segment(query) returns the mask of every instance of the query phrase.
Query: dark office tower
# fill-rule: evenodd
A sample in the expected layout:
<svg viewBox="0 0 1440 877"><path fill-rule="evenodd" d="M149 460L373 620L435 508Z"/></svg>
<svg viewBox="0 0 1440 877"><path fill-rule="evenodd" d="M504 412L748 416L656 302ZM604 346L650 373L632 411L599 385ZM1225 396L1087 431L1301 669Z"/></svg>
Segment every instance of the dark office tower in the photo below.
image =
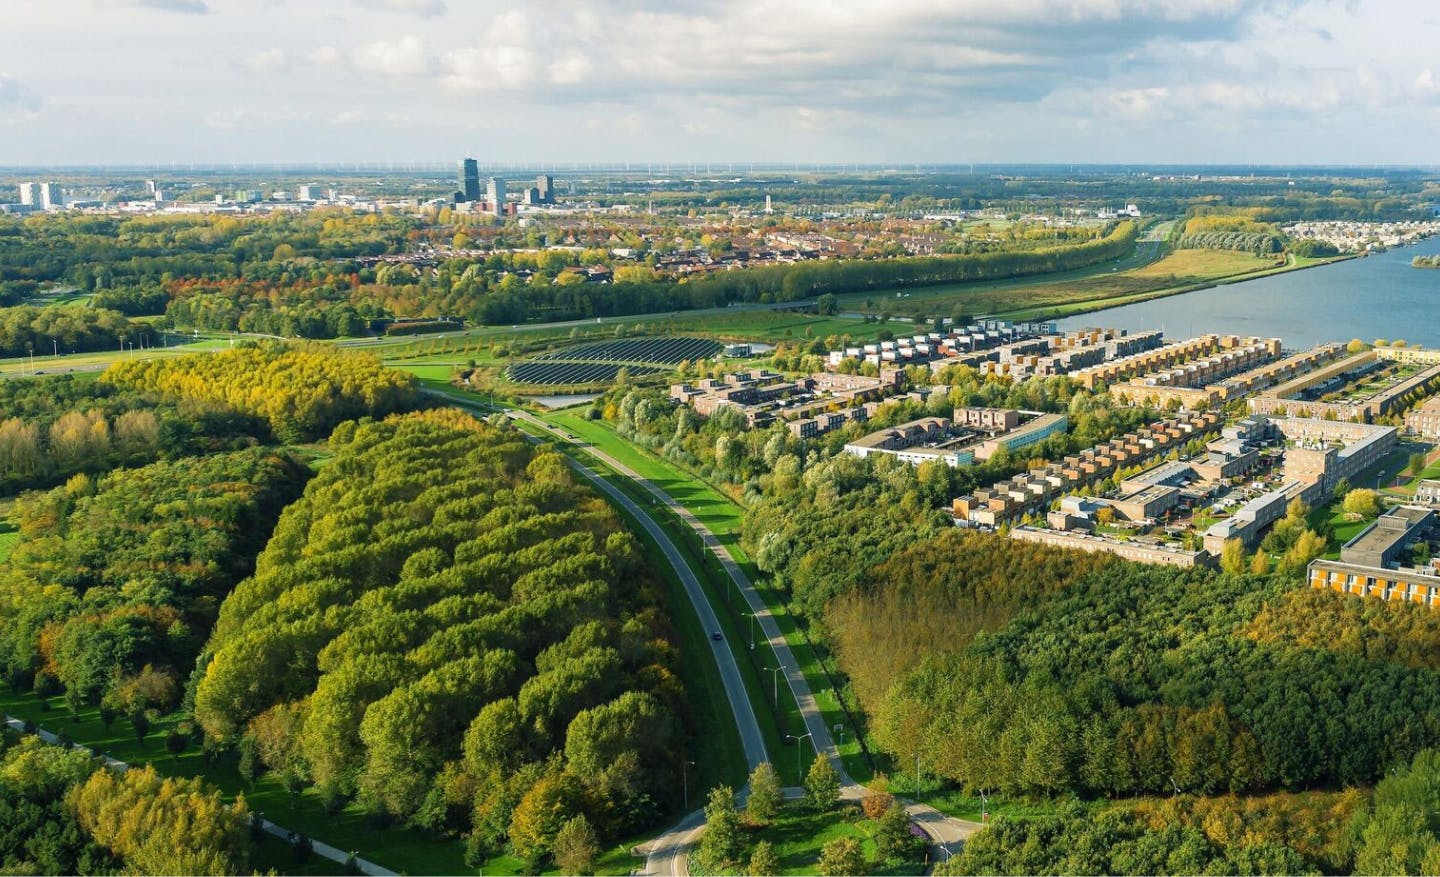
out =
<svg viewBox="0 0 1440 877"><path fill-rule="evenodd" d="M536 189L538 189L540 203L553 204L555 200L553 184L553 179L551 175L538 175L536 182Z"/></svg>
<svg viewBox="0 0 1440 877"><path fill-rule="evenodd" d="M473 202L479 200L481 193L477 160L470 158L465 158L460 164L459 192L463 194L463 200Z"/></svg>

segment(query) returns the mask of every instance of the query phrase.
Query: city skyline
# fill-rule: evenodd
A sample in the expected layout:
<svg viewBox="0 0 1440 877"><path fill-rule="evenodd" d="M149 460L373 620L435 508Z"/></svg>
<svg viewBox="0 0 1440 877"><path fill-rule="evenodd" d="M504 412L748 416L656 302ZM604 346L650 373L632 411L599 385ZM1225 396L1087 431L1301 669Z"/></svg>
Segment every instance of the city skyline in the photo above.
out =
<svg viewBox="0 0 1440 877"><path fill-rule="evenodd" d="M0 16L27 39L10 45L0 68L0 165L149 163L438 161L459 154L497 163L645 162L1084 163L1428 164L1440 125L1440 80L1427 48L1440 34L1440 18L1403 2L1160 3L1090 0L935 4L919 0L851 4L682 3L462 4L440 0L357 0L320 4L270 0L259 15L236 0L65 0Z"/></svg>

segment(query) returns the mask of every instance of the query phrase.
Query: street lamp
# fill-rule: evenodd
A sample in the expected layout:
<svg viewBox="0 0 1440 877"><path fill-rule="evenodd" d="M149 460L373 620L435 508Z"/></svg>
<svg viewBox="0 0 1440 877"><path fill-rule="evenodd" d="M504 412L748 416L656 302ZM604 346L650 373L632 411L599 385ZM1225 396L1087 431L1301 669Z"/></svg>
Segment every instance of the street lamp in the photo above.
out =
<svg viewBox="0 0 1440 877"><path fill-rule="evenodd" d="M778 710L778 673L784 669L783 665L776 668L764 668L765 671L772 672L772 698Z"/></svg>
<svg viewBox="0 0 1440 877"><path fill-rule="evenodd" d="M750 629L751 639L750 646L751 650L754 650L756 644L754 631L756 619L756 613L752 612L749 613L750 619Z"/></svg>
<svg viewBox="0 0 1440 877"><path fill-rule="evenodd" d="M684 804L684 809L688 812L688 766L694 765L695 761L686 760L682 760L682 789Z"/></svg>
<svg viewBox="0 0 1440 877"><path fill-rule="evenodd" d="M806 734L798 736L786 734L787 739L792 739L796 741L797 745L797 779L801 777L802 766L801 762L802 756L800 745L801 740L812 737L812 732L807 732Z"/></svg>

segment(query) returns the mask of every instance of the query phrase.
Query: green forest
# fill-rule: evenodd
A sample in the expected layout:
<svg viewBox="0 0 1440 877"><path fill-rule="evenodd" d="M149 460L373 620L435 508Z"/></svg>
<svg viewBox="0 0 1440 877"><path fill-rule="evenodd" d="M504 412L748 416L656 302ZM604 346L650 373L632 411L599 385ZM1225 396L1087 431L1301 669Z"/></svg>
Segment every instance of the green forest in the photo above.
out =
<svg viewBox="0 0 1440 877"><path fill-rule="evenodd" d="M125 391L152 393L190 403L211 404L264 419L277 439L289 442L322 440L340 421L363 416L381 416L415 406L418 386L414 376L386 368L373 356L361 353L340 353L328 348L303 349L268 341L243 343L234 349L207 356L189 356L115 363L102 374L101 381Z"/></svg>
<svg viewBox="0 0 1440 877"><path fill-rule="evenodd" d="M478 861L507 848L534 866L547 860L562 823L582 815L602 838L614 838L651 824L671 804L684 747L686 703L674 669L673 635L658 608L662 599L636 545L606 504L575 481L560 455L537 451L511 428L487 425L452 411L437 411L364 424L344 423L330 439L336 454L281 517L255 571L223 604L214 635L203 650L194 716L210 740L251 752L260 766L314 785L337 806L353 796L369 810L438 832L468 835L471 856Z"/></svg>
<svg viewBox="0 0 1440 877"><path fill-rule="evenodd" d="M20 538L0 578L0 667L11 687L47 695L61 694L73 706L99 702L138 725L156 712L168 712L180 703L200 650L230 589L252 570L253 561L284 506L298 496L309 471L285 454L258 448L119 469L98 477L77 473L62 488L23 496L15 506Z"/></svg>
<svg viewBox="0 0 1440 877"><path fill-rule="evenodd" d="M215 790L199 779L162 779L151 768L137 768L120 775L100 766L89 751L52 746L29 734L23 738L7 730L0 738L0 869L12 874L172 874L223 875L248 873L252 861L251 815L243 799L225 804Z"/></svg>
<svg viewBox="0 0 1440 877"><path fill-rule="evenodd" d="M0 471L0 495L60 484L76 473L99 474L116 467L142 465L163 457L168 459L251 446L269 437L269 425L257 416L241 413L221 403L198 399L182 400L136 390L123 390L115 385L69 374L40 379L0 381Z"/></svg>

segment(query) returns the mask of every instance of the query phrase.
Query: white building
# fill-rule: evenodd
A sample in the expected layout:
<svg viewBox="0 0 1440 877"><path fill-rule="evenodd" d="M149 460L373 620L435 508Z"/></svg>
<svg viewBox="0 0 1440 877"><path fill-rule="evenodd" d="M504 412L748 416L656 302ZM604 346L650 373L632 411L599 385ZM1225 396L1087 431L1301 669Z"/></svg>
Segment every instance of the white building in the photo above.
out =
<svg viewBox="0 0 1440 877"><path fill-rule="evenodd" d="M492 212L497 216L503 216L505 211L506 185L504 180L492 177L488 180L486 201L490 204Z"/></svg>

